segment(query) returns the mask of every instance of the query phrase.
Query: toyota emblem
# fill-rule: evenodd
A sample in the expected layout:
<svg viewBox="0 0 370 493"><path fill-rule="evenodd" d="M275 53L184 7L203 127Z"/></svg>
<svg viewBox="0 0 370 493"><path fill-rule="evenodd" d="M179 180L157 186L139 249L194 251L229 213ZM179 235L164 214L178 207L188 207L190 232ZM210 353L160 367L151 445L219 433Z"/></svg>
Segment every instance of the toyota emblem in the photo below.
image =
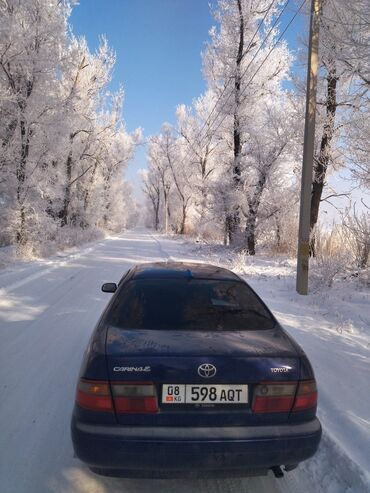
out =
<svg viewBox="0 0 370 493"><path fill-rule="evenodd" d="M206 363L201 365L198 368L198 374L202 377L206 378L210 378L216 375L217 370L215 366L211 364Z"/></svg>

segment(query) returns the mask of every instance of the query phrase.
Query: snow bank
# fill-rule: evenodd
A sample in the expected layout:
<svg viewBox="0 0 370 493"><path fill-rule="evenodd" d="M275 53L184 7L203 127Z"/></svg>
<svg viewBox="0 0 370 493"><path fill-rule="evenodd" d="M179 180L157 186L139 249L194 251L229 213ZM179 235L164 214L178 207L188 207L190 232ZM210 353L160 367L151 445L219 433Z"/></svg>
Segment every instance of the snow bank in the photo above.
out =
<svg viewBox="0 0 370 493"><path fill-rule="evenodd" d="M370 491L370 395L369 391L370 373L370 290L361 279L351 278L336 281L330 289L324 284L306 297L298 295L295 290L295 260L283 256L271 257L263 254L251 257L243 253L234 253L227 248L221 246L199 245L187 240L184 245L194 258L230 268L246 279L264 300L284 327L302 346L307 353L314 368L319 387L319 401L318 414L323 425L324 433L322 444L317 455L299 467L301 479L313 480L318 492L342 492L349 493Z"/></svg>

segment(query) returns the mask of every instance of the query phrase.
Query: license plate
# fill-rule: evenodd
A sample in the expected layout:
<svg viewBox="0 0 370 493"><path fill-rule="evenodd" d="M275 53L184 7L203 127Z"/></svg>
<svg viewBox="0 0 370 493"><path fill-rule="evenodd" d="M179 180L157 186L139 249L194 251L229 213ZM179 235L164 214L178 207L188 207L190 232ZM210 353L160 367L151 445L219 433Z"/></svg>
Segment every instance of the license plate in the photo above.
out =
<svg viewBox="0 0 370 493"><path fill-rule="evenodd" d="M216 385L176 384L164 384L162 390L162 403L167 404L248 404L248 385Z"/></svg>

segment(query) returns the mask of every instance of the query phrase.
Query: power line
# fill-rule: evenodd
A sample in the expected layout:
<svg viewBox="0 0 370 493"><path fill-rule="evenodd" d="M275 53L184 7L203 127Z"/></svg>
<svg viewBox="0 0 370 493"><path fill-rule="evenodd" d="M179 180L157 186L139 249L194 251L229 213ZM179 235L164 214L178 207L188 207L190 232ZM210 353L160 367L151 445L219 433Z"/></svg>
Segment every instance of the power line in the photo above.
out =
<svg viewBox="0 0 370 493"><path fill-rule="evenodd" d="M243 78L246 73L266 42L273 30L276 26L285 10L288 6L289 0L286 0L285 4L266 35L262 41L258 49L252 58L243 72L240 78ZM211 113L212 114L217 105L225 91L228 84L233 77L231 76L228 81L227 85L225 87L222 93L216 102L214 107ZM209 119L210 115L207 119L197 137L197 140L201 135L202 131L206 125ZM231 96L231 92L227 97L223 104L221 108L222 109ZM259 25L255 34L257 33L259 29L267 15L267 12L264 18ZM199 145L201 145L205 137L205 134L199 141ZM269 6L268 12L270 10L275 0ZM218 115L217 115L213 122L215 122ZM247 51L249 48L244 52L243 56Z"/></svg>
<svg viewBox="0 0 370 493"><path fill-rule="evenodd" d="M280 35L276 42L271 49L255 72L249 80L244 88L240 94L241 98L257 74L273 51L279 43L284 35L299 13L302 9L307 0L303 0L299 8L295 13L285 28ZM213 131L217 131L225 119L229 115L225 114L217 126ZM213 121L216 122L217 118L224 106L224 103ZM225 102L229 99L227 98ZM265 39L267 39L267 35Z"/></svg>
<svg viewBox="0 0 370 493"><path fill-rule="evenodd" d="M229 84L233 78L231 75L227 80L227 81L223 88L221 93L217 99L211 111L206 120L202 126L198 134L197 139L200 137L204 129L209 122L212 115L218 104L225 92ZM264 16L257 27L256 31L254 32L253 36L244 52L242 53L242 59L248 51L252 46L254 40L260 28L264 22L272 6L276 0L273 0L266 11ZM259 49L255 55L256 56L262 45L261 45ZM266 37L264 41L265 42L270 32ZM203 139L200 139L200 143L201 143ZM287 0L286 5L287 5L289 0ZM251 62L250 62L247 68L248 68ZM277 24L275 23L273 27ZM251 60L253 61L255 57Z"/></svg>
<svg viewBox="0 0 370 493"><path fill-rule="evenodd" d="M282 33L280 35L277 41L273 47L272 47L267 55L252 77L248 82L246 87L243 90L241 94L242 95L259 71L260 69L263 65L272 52L276 47L281 40L282 38L301 10L306 2L306 0L303 0L299 8L289 22Z"/></svg>

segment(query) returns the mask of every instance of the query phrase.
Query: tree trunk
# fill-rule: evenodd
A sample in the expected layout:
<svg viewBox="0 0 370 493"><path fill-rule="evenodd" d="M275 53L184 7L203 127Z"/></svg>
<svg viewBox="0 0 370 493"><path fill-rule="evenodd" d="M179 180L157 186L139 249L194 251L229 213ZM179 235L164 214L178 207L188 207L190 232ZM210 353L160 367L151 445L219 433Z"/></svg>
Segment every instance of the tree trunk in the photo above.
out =
<svg viewBox="0 0 370 493"><path fill-rule="evenodd" d="M180 226L180 234L182 234L185 229L186 213L187 206L189 199L189 198L186 199L184 194L183 191L182 191L175 173L173 165L170 157L168 153L167 155L167 159L171 170L174 183L179 197L182 203L182 218Z"/></svg>
<svg viewBox="0 0 370 493"><path fill-rule="evenodd" d="M239 42L236 63L236 67L234 87L234 119L233 142L233 153L234 157L232 170L233 174L233 183L235 190L239 190L241 185L241 154L242 148L239 111L240 111L241 78L241 67L244 49L244 20L241 3L241 0L237 0L239 15ZM230 244L236 243L235 242L240 225L240 207L237 205L227 219L228 231L228 235Z"/></svg>
<svg viewBox="0 0 370 493"><path fill-rule="evenodd" d="M361 251L361 255L359 265L360 269L365 269L367 266L369 257L370 249L370 244L365 242L362 247Z"/></svg>
<svg viewBox="0 0 370 493"><path fill-rule="evenodd" d="M247 250L249 255L255 255L255 240L256 220L256 216L254 213L253 215L249 215L247 221L246 225L247 237Z"/></svg>
<svg viewBox="0 0 370 493"><path fill-rule="evenodd" d="M25 209L23 205L21 205L19 209L19 217L18 228L16 234L16 239L18 246L22 246L26 245L27 241L27 238L25 225L26 221L25 222L26 217L25 213Z"/></svg>
<svg viewBox="0 0 370 493"><path fill-rule="evenodd" d="M224 230L223 245L226 246L227 246L229 237L228 235L229 233L229 228L228 226L227 219L226 217L224 224Z"/></svg>
<svg viewBox="0 0 370 493"><path fill-rule="evenodd" d="M90 196L90 192L94 183L94 180L98 165L98 162L96 161L93 167L88 186L87 186L84 197L84 210L86 213L89 204Z"/></svg>
<svg viewBox="0 0 370 493"><path fill-rule="evenodd" d="M258 211L264 188L266 181L267 176L266 172L261 172L252 197L248 202L248 216L246 222L246 229L245 227L247 246L247 250L249 255L255 255L255 237L257 218Z"/></svg>
<svg viewBox="0 0 370 493"><path fill-rule="evenodd" d="M280 226L279 222L277 220L276 225L276 247L279 251L281 245L281 241Z"/></svg>
<svg viewBox="0 0 370 493"><path fill-rule="evenodd" d="M168 222L170 215L168 200L168 193L166 190L166 188L163 189L164 197L164 205L165 223L165 232L167 235L168 231Z"/></svg>
<svg viewBox="0 0 370 493"><path fill-rule="evenodd" d="M104 227L107 228L108 226L109 219L111 206L112 205L110 201L109 200L109 194L111 187L111 182L112 174L110 173L105 177L104 184L104 194L105 212L103 218Z"/></svg>
<svg viewBox="0 0 370 493"><path fill-rule="evenodd" d="M65 167L66 175L66 183L64 191L64 196L63 207L59 214L61 221L61 227L67 225L68 221L69 210L71 195L71 187L72 165L72 150L70 150L66 162L66 169Z"/></svg>
<svg viewBox="0 0 370 493"><path fill-rule="evenodd" d="M206 213L207 194L206 187L206 170L208 158L208 148L205 156L201 158L200 162L201 172L201 192L200 213L200 217L202 223Z"/></svg>
<svg viewBox="0 0 370 493"><path fill-rule="evenodd" d="M25 197L23 196L25 179L26 179L26 165L29 152L29 133L26 128L26 124L24 120L20 120L21 147L21 156L16 170L17 186L17 200L19 212L19 219L16 234L16 238L17 244L23 246L27 243L26 224L26 216L24 204Z"/></svg>
<svg viewBox="0 0 370 493"><path fill-rule="evenodd" d="M311 200L310 225L311 240L310 238L310 254L315 257L315 235L314 230L318 220L319 209L328 166L330 161L331 144L334 132L336 111L337 107L336 94L338 78L336 74L336 68L333 61L328 72L327 79L326 117L320 144L319 155L314 164L314 173Z"/></svg>
<svg viewBox="0 0 370 493"><path fill-rule="evenodd" d="M155 230L156 231L158 231L159 227L159 219L160 199L160 192L159 188L154 188L154 193L153 190L149 191L148 195L152 203L153 207L154 220L153 222Z"/></svg>
<svg viewBox="0 0 370 493"><path fill-rule="evenodd" d="M183 203L182 208L182 217L180 229L180 234L184 234L185 230L186 219L187 213L187 203Z"/></svg>
<svg viewBox="0 0 370 493"><path fill-rule="evenodd" d="M159 227L159 199L158 199L155 206L155 230L158 231Z"/></svg>

